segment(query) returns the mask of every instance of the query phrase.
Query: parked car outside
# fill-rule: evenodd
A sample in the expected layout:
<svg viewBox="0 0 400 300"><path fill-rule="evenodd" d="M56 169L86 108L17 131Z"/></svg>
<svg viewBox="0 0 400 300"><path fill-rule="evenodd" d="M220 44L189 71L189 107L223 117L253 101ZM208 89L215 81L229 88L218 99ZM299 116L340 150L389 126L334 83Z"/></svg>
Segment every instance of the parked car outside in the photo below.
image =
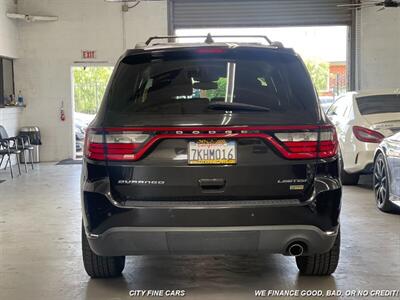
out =
<svg viewBox="0 0 400 300"><path fill-rule="evenodd" d="M83 129L86 129L90 123L94 119L95 115L96 114L90 114L84 113L74 112L74 119L75 123L79 124Z"/></svg>
<svg viewBox="0 0 400 300"><path fill-rule="evenodd" d="M338 265L340 248L339 216L341 204L341 185L339 175L338 143L334 127L320 110L317 95L303 62L295 52L278 44L214 43L209 36L206 43L187 44L161 43L127 51L118 61L96 118L88 127L82 173L82 205L83 215L82 238L83 261L87 273L92 277L111 277L121 275L127 255L172 254L227 254L276 253L295 256L297 265L303 275L327 275L333 273Z"/></svg>
<svg viewBox="0 0 400 300"><path fill-rule="evenodd" d="M83 128L79 125L76 122L75 124L75 138L76 152L82 152L83 150L83 145L85 133Z"/></svg>
<svg viewBox="0 0 400 300"><path fill-rule="evenodd" d="M341 155L343 167L341 176L343 184L353 185L357 184L361 174L372 174L373 170L374 154L379 144L384 138L392 135L400 131L400 95L398 91L385 91L350 92L339 98L327 111L327 115L336 127L341 151Z"/></svg>
<svg viewBox="0 0 400 300"><path fill-rule="evenodd" d="M374 168L373 185L377 207L384 212L400 212L400 132L392 136L384 139L376 150L374 160Z"/></svg>
<svg viewBox="0 0 400 300"><path fill-rule="evenodd" d="M78 153L83 151L84 140L85 132L88 126L93 119L94 119L95 115L82 113L75 112L74 114L74 118L75 138L76 152Z"/></svg>

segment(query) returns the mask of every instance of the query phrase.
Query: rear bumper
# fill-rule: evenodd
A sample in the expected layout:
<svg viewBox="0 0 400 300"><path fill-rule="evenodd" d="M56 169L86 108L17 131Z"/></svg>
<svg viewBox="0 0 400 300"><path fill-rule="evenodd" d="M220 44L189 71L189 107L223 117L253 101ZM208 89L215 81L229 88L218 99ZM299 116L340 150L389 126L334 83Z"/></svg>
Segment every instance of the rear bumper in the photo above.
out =
<svg viewBox="0 0 400 300"><path fill-rule="evenodd" d="M99 255L114 256L152 254L203 254L250 253L254 252L287 254L288 245L294 242L301 242L306 248L305 253L320 253L328 251L333 244L339 227L339 218L341 203L341 186L338 178L328 177L321 177L316 180L314 195L308 200L302 201L295 199L247 201L215 201L203 202L197 201L187 202L133 202L125 207L113 200L108 191L109 186L106 180L94 182L83 182L82 205L85 230L92 250Z"/></svg>
<svg viewBox="0 0 400 300"><path fill-rule="evenodd" d="M375 150L372 150L368 151L358 151L355 157L354 162L350 163L349 163L347 167L345 162L345 168L344 168L346 172L351 174L355 173L366 174L371 174L373 171L373 162Z"/></svg>
<svg viewBox="0 0 400 300"><path fill-rule="evenodd" d="M337 234L337 228L329 232L325 232L315 226L299 225L273 225L271 226L249 226L227 227L117 227L111 228L99 235L87 234L90 247L97 255L108 256L176 254L230 254L253 253L275 253L288 254L288 247L293 243L301 243L305 248L305 254L322 253L329 251L333 245Z"/></svg>
<svg viewBox="0 0 400 300"><path fill-rule="evenodd" d="M219 197L220 200L204 201L198 198L188 202L178 198L173 201L159 200L155 201L131 199L125 200L111 185L105 169L84 164L82 171L82 207L84 227L91 249L99 255L110 256L157 254L215 254L238 253L278 253L287 254L288 246L295 241L304 244L306 254L327 252L334 243L339 226L339 217L341 206L341 183L339 179L337 159L320 163L316 165L316 174L313 180L312 190L307 191L308 199L289 199L241 200ZM124 178L132 176L125 173Z"/></svg>

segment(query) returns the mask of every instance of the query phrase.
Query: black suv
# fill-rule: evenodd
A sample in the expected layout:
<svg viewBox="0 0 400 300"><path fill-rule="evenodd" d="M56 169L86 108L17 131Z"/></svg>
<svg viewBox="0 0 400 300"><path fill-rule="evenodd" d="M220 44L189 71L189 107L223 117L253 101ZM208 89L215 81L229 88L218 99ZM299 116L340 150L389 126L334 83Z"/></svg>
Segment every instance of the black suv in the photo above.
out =
<svg viewBox="0 0 400 300"><path fill-rule="evenodd" d="M99 112L87 131L82 177L82 199L83 217L82 240L84 266L90 277L111 277L121 275L127 255L280 253L295 256L297 265L303 275L328 275L335 271L339 258L340 241L339 218L341 203L341 187L338 162L338 144L335 130L320 108L317 95L302 60L292 49L285 48L279 43L262 44L252 43L217 43L209 35L204 43L152 43L150 39L145 46L126 51L117 64L109 83Z"/></svg>

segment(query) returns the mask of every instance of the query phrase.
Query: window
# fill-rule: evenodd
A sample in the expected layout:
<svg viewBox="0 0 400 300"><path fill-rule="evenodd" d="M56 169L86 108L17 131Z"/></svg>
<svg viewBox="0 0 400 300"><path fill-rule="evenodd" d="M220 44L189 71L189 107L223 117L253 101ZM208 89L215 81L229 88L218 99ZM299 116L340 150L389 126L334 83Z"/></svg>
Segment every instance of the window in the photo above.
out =
<svg viewBox="0 0 400 300"><path fill-rule="evenodd" d="M376 114L387 113L400 113L400 94L393 95L379 95L364 97L357 98L357 103L359 110L362 115Z"/></svg>
<svg viewBox="0 0 400 300"><path fill-rule="evenodd" d="M0 107L4 107L4 105L8 103L10 100L11 95L15 95L14 87L13 60L11 59L5 58L1 58L0 56Z"/></svg>
<svg viewBox="0 0 400 300"><path fill-rule="evenodd" d="M337 108L336 104L332 104L328 110L326 114L329 116L335 115L336 114L336 110Z"/></svg>
<svg viewBox="0 0 400 300"><path fill-rule="evenodd" d="M328 116L332 116L333 115L341 117L344 117L346 114L348 110L349 104L349 98L345 96L339 98L338 99L329 109L327 113Z"/></svg>
<svg viewBox="0 0 400 300"><path fill-rule="evenodd" d="M109 93L106 97L110 103L109 108L113 111L129 113L194 114L224 114L223 110L218 111L210 110L208 104L215 102L235 102L264 107L270 110L269 115L292 112L298 114L312 116L316 109L316 100L313 88L304 68L296 56L283 54L267 53L263 51L243 50L226 50L222 53L206 54L181 51L176 53L153 54L154 57L145 57L145 55L135 55L125 58L119 66L115 74ZM305 110L310 113L304 114Z"/></svg>

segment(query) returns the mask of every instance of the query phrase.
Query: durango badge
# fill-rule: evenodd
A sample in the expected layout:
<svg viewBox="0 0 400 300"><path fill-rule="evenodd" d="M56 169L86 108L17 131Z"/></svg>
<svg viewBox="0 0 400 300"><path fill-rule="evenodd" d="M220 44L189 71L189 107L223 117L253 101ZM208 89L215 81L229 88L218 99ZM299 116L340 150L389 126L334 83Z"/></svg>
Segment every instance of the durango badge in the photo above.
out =
<svg viewBox="0 0 400 300"><path fill-rule="evenodd" d="M125 185L161 185L165 184L165 181L159 180L118 180L118 184Z"/></svg>

